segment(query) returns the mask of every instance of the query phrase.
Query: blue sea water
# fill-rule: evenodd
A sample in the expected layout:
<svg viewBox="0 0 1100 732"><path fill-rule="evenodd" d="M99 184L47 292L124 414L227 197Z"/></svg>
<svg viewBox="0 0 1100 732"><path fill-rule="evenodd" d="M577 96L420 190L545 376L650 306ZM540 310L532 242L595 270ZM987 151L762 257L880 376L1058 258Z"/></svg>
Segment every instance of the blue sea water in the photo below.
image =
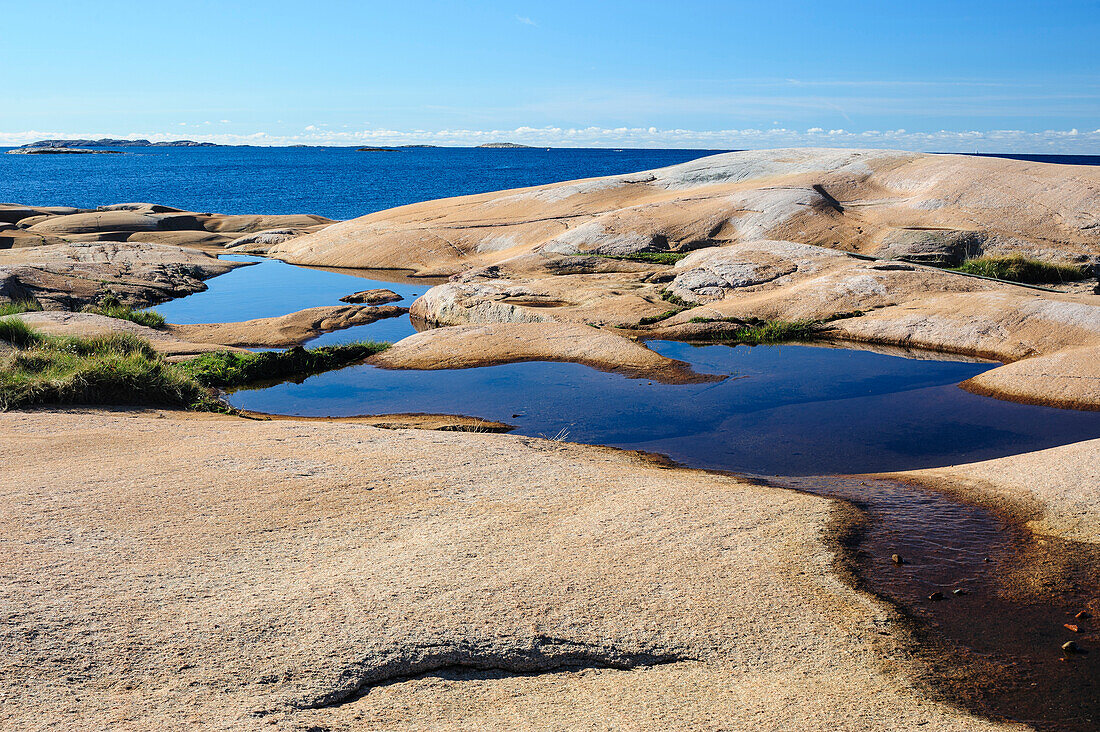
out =
<svg viewBox="0 0 1100 732"><path fill-rule="evenodd" d="M312 213L336 219L346 219L397 206L432 199L652 169L676 164L724 151L718 150L568 149L409 148L390 152L362 152L346 147L243 147L165 148L125 148L121 155L0 155L0 201L34 205L64 205L88 208L113 203L143 201L190 210L234 214L273 214ZM1021 159L1079 164L1099 164L1100 156L1005 155Z"/></svg>
<svg viewBox="0 0 1100 732"><path fill-rule="evenodd" d="M158 148L126 148L122 155L0 155L0 201L34 205L63 205L87 208L114 203L138 201L156 203L189 210L234 214L276 214L309 213L336 219L346 219L397 206L433 199L644 170L672 165L719 152L710 150L413 148L387 152L362 152L347 147L260 147Z"/></svg>

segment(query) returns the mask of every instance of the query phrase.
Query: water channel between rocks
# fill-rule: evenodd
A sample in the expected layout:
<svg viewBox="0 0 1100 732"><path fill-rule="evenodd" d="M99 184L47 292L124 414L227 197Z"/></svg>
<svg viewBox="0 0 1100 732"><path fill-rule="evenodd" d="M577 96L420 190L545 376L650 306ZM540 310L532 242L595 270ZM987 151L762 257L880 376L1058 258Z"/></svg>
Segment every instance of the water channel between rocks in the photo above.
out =
<svg viewBox="0 0 1100 732"><path fill-rule="evenodd" d="M1036 540L1009 518L926 487L836 475L905 470L989 459L1100 437L1100 414L1022 405L969 394L956 384L997 364L921 354L895 354L820 346L701 346L665 341L646 344L663 355L690 363L697 371L730 377L714 384L665 385L566 363L522 363L461 370L399 371L363 365L228 395L234 407L303 417L419 412L469 415L516 425L516 433L662 453L692 467L771 476L769 483L844 500L862 509L866 519L852 541L849 562L858 583L901 609L921 643L915 654L929 664L929 681L951 699L981 713L1055 730L1100 729L1100 638L1077 612L1100 613L1096 548ZM216 322L276 316L308 307L330 304L357 290L386 287L401 295L405 307L434 283L399 278L398 273L319 270L251 257L226 258L260 262L209 281L209 290L156 307L172 323ZM394 342L416 331L406 316L320 336L310 346L366 339ZM1065 655L1059 646L1070 639L1096 652ZM1026 578L1033 567L1047 567L1042 578ZM1076 624L1081 632L1074 635L1063 625Z"/></svg>

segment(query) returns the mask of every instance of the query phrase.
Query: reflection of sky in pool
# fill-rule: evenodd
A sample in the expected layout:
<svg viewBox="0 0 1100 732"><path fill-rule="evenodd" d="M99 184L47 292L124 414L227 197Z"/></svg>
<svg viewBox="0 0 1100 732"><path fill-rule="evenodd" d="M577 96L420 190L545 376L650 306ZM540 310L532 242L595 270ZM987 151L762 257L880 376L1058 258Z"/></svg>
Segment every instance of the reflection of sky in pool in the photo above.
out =
<svg viewBox="0 0 1100 732"><path fill-rule="evenodd" d="M178 324L239 321L279 316L302 309L324 305L345 305L339 298L361 290L385 288L403 296L403 300L392 304L408 307L417 297L431 287L431 283L396 283L370 279L352 274L355 270L344 273L289 265L280 261L251 256L225 255L221 259L259 263L238 268L206 282L207 290L154 307L170 322ZM326 334L309 344L317 345L363 339L394 342L415 332L408 317L382 320L373 324Z"/></svg>
<svg viewBox="0 0 1100 732"><path fill-rule="evenodd" d="M955 385L993 364L911 359L865 351L801 346L700 346L664 341L647 344L661 354L691 363L697 371L731 375L723 383L664 385L565 363L521 363L466 370L399 371L357 366L259 390L238 391L229 398L235 406L265 412L318 416L418 412L465 414L515 424L519 434L550 437L566 430L568 440L661 452L696 467L789 474L898 470L992 458L1100 436L1100 414L1015 404L969 394ZM207 282L210 290L156 307L172 322L213 322L274 316L317 305L339 304L338 298L358 290L385 287L405 296L404 307L431 285L387 282L264 260ZM324 335L309 345L364 339L396 341L414 331L406 316Z"/></svg>

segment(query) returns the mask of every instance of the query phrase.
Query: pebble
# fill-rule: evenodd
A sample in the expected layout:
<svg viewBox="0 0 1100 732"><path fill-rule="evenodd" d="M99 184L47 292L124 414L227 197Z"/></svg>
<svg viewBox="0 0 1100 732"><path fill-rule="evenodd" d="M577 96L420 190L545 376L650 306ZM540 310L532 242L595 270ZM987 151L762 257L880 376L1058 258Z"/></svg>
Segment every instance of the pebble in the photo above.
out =
<svg viewBox="0 0 1100 732"><path fill-rule="evenodd" d="M1068 624L1064 624L1064 627L1074 633L1079 633L1080 629L1078 625L1074 624L1070 624L1066 623Z"/></svg>
<svg viewBox="0 0 1100 732"><path fill-rule="evenodd" d="M894 564L899 565L904 564L904 561L900 555L895 553L891 555L891 560Z"/></svg>
<svg viewBox="0 0 1100 732"><path fill-rule="evenodd" d="M1062 650L1068 653L1075 653L1079 651L1079 647L1077 643L1071 640L1065 643L1061 646Z"/></svg>
<svg viewBox="0 0 1100 732"><path fill-rule="evenodd" d="M928 598L932 602L944 600L944 596L942 592L937 591L931 594Z"/></svg>
<svg viewBox="0 0 1100 732"><path fill-rule="evenodd" d="M1090 619L1091 615L1088 611L1083 610L1074 615L1075 619L1082 620Z"/></svg>
<svg viewBox="0 0 1100 732"><path fill-rule="evenodd" d="M968 594L966 589L961 588L957 588L952 591L952 594L958 596L964 595Z"/></svg>

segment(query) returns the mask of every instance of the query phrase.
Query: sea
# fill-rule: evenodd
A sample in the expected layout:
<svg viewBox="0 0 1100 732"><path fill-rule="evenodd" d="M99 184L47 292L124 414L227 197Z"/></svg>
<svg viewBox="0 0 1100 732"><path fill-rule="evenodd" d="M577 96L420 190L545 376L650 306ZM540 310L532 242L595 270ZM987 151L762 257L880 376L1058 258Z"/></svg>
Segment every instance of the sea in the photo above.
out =
<svg viewBox="0 0 1100 732"><path fill-rule="evenodd" d="M694 149L486 148L403 148L392 151L361 151L348 147L152 147L123 149L122 154L80 155L0 155L0 201L30 205L60 205L87 208L123 202L150 202L193 211L233 214L274 214L311 213L334 219L347 219L397 206L433 199L653 169L727 151ZM1100 156L1011 154L1003 157L1067 164L1100 164Z"/></svg>

